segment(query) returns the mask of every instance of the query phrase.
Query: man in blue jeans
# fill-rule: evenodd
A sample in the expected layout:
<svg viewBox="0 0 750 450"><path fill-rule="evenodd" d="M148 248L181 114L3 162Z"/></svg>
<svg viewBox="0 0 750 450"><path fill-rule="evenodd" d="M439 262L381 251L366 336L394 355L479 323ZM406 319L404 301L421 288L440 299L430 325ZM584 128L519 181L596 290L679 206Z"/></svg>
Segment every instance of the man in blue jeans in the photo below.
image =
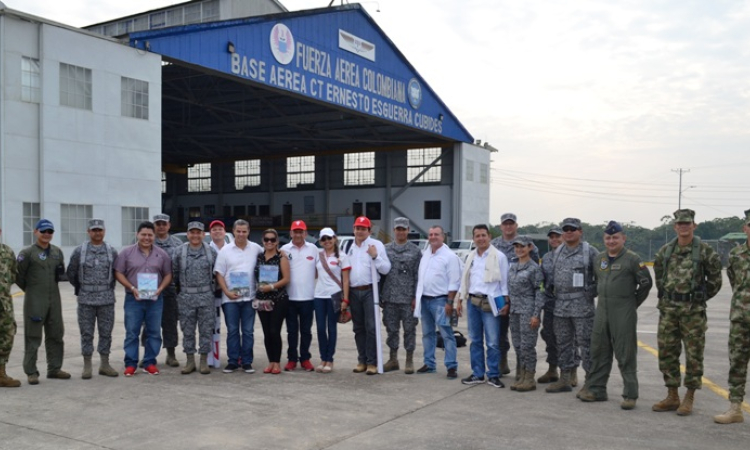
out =
<svg viewBox="0 0 750 450"><path fill-rule="evenodd" d="M257 292L254 273L258 255L264 251L258 244L248 241L249 231L249 223L243 219L235 221L233 229L235 241L224 246L219 253L214 268L217 281L222 291L222 307L227 328L227 350L228 362L223 371L225 373L231 373L237 370L241 360L242 368L246 373L254 373L253 364L254 325L256 310L251 306Z"/></svg>
<svg viewBox="0 0 750 450"><path fill-rule="evenodd" d="M159 247L154 246L155 232L154 224L150 222L142 222L138 227L136 244L124 248L118 255L114 263L115 279L126 288L124 307L126 335L124 343L125 359L125 376L130 377L135 374L139 356L139 335L142 327L145 322L145 345L143 363L144 372L154 375L160 374L155 362L162 344L161 325L163 305L163 291L170 285L172 278L172 268L170 256Z"/></svg>
<svg viewBox="0 0 750 450"><path fill-rule="evenodd" d="M447 369L447 377L451 379L457 378L457 355L456 342L450 322L454 305L454 301L459 285L461 269L461 264L457 255L444 244L444 230L439 226L432 226L427 233L430 246L422 256L419 267L414 316L422 319L422 323L424 358L424 365L417 370L417 374L436 373L435 351L436 347L436 326L438 326L444 342L445 353L444 362Z"/></svg>
<svg viewBox="0 0 750 450"><path fill-rule="evenodd" d="M500 315L507 312L509 305L498 305L498 299L508 297L508 261L505 255L490 244L489 230L485 224L478 224L473 229L473 238L476 248L468 255L461 278L458 308L460 316L462 312L462 301L467 299L468 326L470 343L470 357L472 372L470 376L462 380L463 384L470 385L484 383L486 370L488 384L498 388L506 387L500 380L500 366L501 352L499 344ZM483 337L487 344L486 359Z"/></svg>

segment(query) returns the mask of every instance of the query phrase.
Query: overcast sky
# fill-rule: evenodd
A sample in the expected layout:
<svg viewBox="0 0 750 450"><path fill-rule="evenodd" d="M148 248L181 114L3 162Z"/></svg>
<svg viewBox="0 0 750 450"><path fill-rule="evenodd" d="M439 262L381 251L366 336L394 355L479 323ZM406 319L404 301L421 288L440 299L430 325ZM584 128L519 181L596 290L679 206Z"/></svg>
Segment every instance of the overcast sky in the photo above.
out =
<svg viewBox="0 0 750 450"><path fill-rule="evenodd" d="M362 2L363 6L474 137L500 150L493 154L490 222L497 223L502 212L515 211L521 224L560 220L573 216L595 224L614 219L653 228L661 218L677 209L679 176L672 169L690 169L683 176L682 206L696 209L698 221L741 215L750 203L750 0L620 0L611 2L571 0L564 2L553 0L383 0ZM176 3L168 0L67 0L59 3L46 0L3 0L7 6L78 27ZM281 0L291 11L328 6L329 0Z"/></svg>

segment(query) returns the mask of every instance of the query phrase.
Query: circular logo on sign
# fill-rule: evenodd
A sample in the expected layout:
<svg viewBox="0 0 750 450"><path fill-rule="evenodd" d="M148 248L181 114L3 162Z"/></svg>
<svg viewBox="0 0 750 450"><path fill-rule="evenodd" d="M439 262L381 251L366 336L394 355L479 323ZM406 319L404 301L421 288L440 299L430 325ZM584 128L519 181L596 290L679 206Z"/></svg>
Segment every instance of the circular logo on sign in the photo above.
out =
<svg viewBox="0 0 750 450"><path fill-rule="evenodd" d="M272 28L270 36L270 44L273 55L280 64L287 65L293 60L294 56L295 48L293 35L286 25L279 23Z"/></svg>
<svg viewBox="0 0 750 450"><path fill-rule="evenodd" d="M409 102L414 109L418 109L420 107L422 99L422 92L420 83L414 78L409 81L408 88L408 96Z"/></svg>

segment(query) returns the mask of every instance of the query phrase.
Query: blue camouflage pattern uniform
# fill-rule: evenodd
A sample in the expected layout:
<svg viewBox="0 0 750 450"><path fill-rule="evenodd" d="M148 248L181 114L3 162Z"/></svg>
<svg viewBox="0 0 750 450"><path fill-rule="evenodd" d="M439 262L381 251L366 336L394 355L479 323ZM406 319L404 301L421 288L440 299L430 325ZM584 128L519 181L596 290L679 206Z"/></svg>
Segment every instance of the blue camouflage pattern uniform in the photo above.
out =
<svg viewBox="0 0 750 450"><path fill-rule="evenodd" d="M98 322L99 338L97 348L98 354L109 355L111 350L112 334L115 318L115 282L113 265L118 253L114 248L108 247L111 254L111 262L106 243L96 246L88 242L75 248L71 256L67 270L68 281L74 286L78 301L77 312L78 320L81 337L81 350L83 356L91 356L94 350L93 341L95 329ZM85 260L81 271L81 257L85 245Z"/></svg>
<svg viewBox="0 0 750 450"><path fill-rule="evenodd" d="M196 341L195 336L196 326L199 332L198 351L201 355L210 353L212 349L212 337L215 319L213 279L213 264L209 260L206 251L211 252L211 261L215 262L218 254L214 248L204 245L197 249L192 248L189 243L185 243L174 251L174 256L172 260L172 269L175 282L179 287L177 298L180 324L183 335L183 348L185 353L189 355L196 353ZM184 247L187 251L185 260L182 259Z"/></svg>
<svg viewBox="0 0 750 450"><path fill-rule="evenodd" d="M16 256L10 247L4 244L0 244L0 365L6 364L10 355L12 349L17 328L14 313L13 303L11 293L11 286L15 282L16 270Z"/></svg>
<svg viewBox="0 0 750 450"><path fill-rule="evenodd" d="M536 347L538 336L538 328L531 328L530 323L532 317L539 317L545 302L545 296L542 290L543 280L543 273L537 262L529 261L525 263L516 263L509 267L508 282L509 294L513 299L510 308L510 327L513 345L521 365L528 371L535 372L537 360Z"/></svg>
<svg viewBox="0 0 750 450"><path fill-rule="evenodd" d="M384 245L388 258L391 262L391 270L386 277L381 295L381 306L383 306L383 321L388 334L386 342L390 349L395 350L399 349L399 328L403 325L404 333L404 347L407 352L414 352L416 345L416 330L419 320L413 316L412 302L415 298L421 252L419 248L409 241L402 245L392 242Z"/></svg>
<svg viewBox="0 0 750 450"><path fill-rule="evenodd" d="M552 271L554 258L554 250L551 250L542 257L541 268L544 278L544 293L545 303L543 308L542 327L540 334L546 345L545 350L547 354L546 362L551 365L558 366L558 353L555 335L554 334L554 318L555 298L552 291L553 285L552 277L553 277ZM581 361L577 352L576 353L577 358L576 365Z"/></svg>
<svg viewBox="0 0 750 450"><path fill-rule="evenodd" d="M178 344L178 322L179 314L178 305L176 297L176 287L174 277L172 282L163 292L163 307L162 322L161 326L162 330L163 348L175 348ZM173 235L169 235L166 239L162 240L155 237L153 244L165 250L173 261L175 250L183 244L181 240Z"/></svg>

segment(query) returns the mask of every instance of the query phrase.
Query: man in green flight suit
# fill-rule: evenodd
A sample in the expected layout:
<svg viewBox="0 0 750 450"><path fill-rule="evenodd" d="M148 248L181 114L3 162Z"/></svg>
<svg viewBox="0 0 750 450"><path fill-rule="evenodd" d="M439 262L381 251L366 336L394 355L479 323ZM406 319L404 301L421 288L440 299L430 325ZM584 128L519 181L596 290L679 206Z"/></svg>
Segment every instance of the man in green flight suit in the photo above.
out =
<svg viewBox="0 0 750 450"><path fill-rule="evenodd" d="M598 301L594 322L591 347L591 369L583 390L578 394L578 398L584 402L607 401L606 385L611 371L614 351L623 380L623 401L620 408L627 410L634 409L638 396L637 363L637 316L636 309L646 300L653 284L652 278L648 269L638 255L624 247L626 240L623 228L618 222L610 221L604 231L604 243L607 250L599 254L594 261L594 273L597 279Z"/></svg>
<svg viewBox="0 0 750 450"><path fill-rule="evenodd" d="M41 345L43 332L45 336L45 346L47 358L47 378L70 379L70 374L61 370L63 360L64 344L63 339L64 327L58 282L65 278L64 256L60 248L50 244L54 231L54 225L48 219L41 219L36 224L34 234L37 239L36 243L21 250L17 258L18 268L16 283L25 293L24 302L24 330L25 352L23 362L23 367L30 385L39 384L39 373L36 365L38 349Z"/></svg>
<svg viewBox="0 0 750 450"><path fill-rule="evenodd" d="M659 300L658 307L660 314L657 336L659 355L659 369L663 374L668 393L666 398L652 406L652 410L659 412L676 410L678 415L684 416L692 414L695 390L702 386L704 346L707 327L706 302L718 293L722 285L721 264L719 254L693 234L697 226L694 221L695 211L688 209L681 209L674 212L674 229L678 237L662 247L656 254L654 268ZM677 391L681 383L680 364L681 347L684 343L686 375L683 383L688 390L681 402Z"/></svg>
<svg viewBox="0 0 750 450"><path fill-rule="evenodd" d="M11 286L15 282L16 266L16 258L14 253L11 248L4 244L0 244L0 387L20 387L20 381L14 379L7 375L5 368L12 349L17 327L14 315L13 301L11 294Z"/></svg>

